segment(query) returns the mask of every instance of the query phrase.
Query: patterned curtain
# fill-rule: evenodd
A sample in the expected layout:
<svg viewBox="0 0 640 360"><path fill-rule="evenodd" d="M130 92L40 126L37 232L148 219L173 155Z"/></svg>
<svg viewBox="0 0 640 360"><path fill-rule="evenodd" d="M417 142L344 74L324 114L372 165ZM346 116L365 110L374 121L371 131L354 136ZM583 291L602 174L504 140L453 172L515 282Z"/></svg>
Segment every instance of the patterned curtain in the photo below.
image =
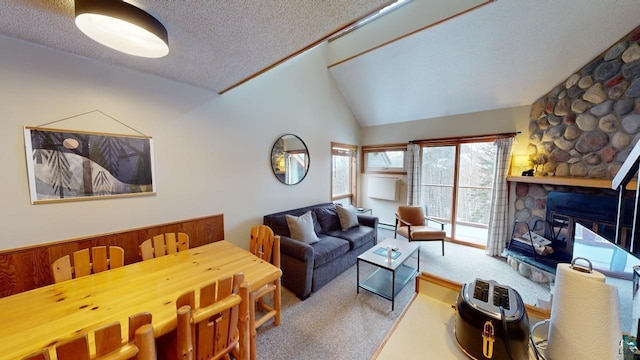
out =
<svg viewBox="0 0 640 360"><path fill-rule="evenodd" d="M497 256L501 255L507 243L508 237L508 198L507 183L506 179L508 172L511 156L510 157L513 139L509 138L507 139L497 139L494 143L496 147L496 166L494 172L493 188L490 213L487 246L485 251L487 255L493 256Z"/></svg>
<svg viewBox="0 0 640 360"><path fill-rule="evenodd" d="M421 148L420 145L409 143L407 146L406 158L407 178L408 185L407 188L407 205L420 205L421 201L421 175L420 152Z"/></svg>

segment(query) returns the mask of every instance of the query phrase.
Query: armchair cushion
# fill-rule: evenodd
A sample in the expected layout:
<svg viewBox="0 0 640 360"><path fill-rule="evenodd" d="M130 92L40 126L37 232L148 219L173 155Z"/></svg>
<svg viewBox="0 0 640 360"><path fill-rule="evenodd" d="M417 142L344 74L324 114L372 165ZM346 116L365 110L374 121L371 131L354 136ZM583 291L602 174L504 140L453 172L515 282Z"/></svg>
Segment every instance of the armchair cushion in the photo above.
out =
<svg viewBox="0 0 640 360"><path fill-rule="evenodd" d="M426 226L411 226L411 236L409 237L408 228L407 226L398 226L397 233L401 235L405 238L410 238L413 240L441 240L445 238L446 232L443 230Z"/></svg>
<svg viewBox="0 0 640 360"><path fill-rule="evenodd" d="M397 211L397 216L404 221L412 225L426 225L425 218L424 209L420 206L398 206Z"/></svg>
<svg viewBox="0 0 640 360"><path fill-rule="evenodd" d="M303 242L308 244L312 244L319 241L319 240L315 232L313 217L311 211L308 211L302 215L298 217L287 214L285 216L289 229L292 238L303 241Z"/></svg>
<svg viewBox="0 0 640 360"><path fill-rule="evenodd" d="M351 228L359 225L358 218L356 212L351 208L340 206L336 206L336 210L338 215L342 230L345 231Z"/></svg>

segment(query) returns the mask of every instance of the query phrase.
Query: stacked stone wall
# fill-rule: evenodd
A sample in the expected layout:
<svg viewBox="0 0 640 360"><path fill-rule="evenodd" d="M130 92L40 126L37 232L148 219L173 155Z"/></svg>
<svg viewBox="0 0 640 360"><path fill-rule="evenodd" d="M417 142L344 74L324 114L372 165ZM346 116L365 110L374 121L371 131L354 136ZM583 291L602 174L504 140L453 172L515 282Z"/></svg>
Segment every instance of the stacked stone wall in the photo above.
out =
<svg viewBox="0 0 640 360"><path fill-rule="evenodd" d="M528 153L538 176L551 176L593 178L613 178L633 147L640 137L640 36L640 27L543 96L532 105L530 117Z"/></svg>
<svg viewBox="0 0 640 360"><path fill-rule="evenodd" d="M545 176L610 179L614 177L640 137L640 26L599 56L540 98L532 105L530 114L528 154L536 176ZM516 188L515 219L527 221L532 226L537 219L545 219L546 207L546 195L548 191L597 192L601 190L518 183Z"/></svg>

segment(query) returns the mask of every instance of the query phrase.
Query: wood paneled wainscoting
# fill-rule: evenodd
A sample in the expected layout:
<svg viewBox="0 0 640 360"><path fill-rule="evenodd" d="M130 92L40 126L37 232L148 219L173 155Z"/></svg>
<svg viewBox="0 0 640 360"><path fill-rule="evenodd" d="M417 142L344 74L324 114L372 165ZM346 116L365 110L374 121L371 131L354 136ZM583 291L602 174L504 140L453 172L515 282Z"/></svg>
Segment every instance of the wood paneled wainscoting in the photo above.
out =
<svg viewBox="0 0 640 360"><path fill-rule="evenodd" d="M209 216L189 219L103 234L95 235L14 249L0 251L0 298L54 283L50 268L51 263L62 256L71 255L75 251L96 246L113 245L122 247L125 252L125 265L140 261L138 247L142 242L156 235L169 232L183 232L189 234L191 248L222 240L224 239L223 213Z"/></svg>

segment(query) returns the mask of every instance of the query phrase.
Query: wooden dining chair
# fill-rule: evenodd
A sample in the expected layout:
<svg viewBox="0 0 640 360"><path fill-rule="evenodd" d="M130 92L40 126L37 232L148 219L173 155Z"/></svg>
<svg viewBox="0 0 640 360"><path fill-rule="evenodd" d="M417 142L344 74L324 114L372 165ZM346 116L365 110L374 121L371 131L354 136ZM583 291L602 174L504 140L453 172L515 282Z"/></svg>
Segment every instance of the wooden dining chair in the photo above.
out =
<svg viewBox="0 0 640 360"><path fill-rule="evenodd" d="M251 359L255 359L256 349L256 330L270 319L274 318L274 325L279 325L281 321L281 281L279 277L274 282L265 285L259 289L254 291L249 294L249 308ZM262 260L280 268L280 236L276 235L269 226L263 225L252 227L249 249L249 251ZM273 294L273 301L271 305L266 303L264 297L268 294Z"/></svg>
<svg viewBox="0 0 640 360"><path fill-rule="evenodd" d="M97 246L90 249L88 248L73 252L73 267L71 264L70 256L66 255L58 259L51 264L51 270L55 283L104 271L115 268L124 266L124 249L117 246L101 246Z"/></svg>
<svg viewBox="0 0 640 360"><path fill-rule="evenodd" d="M94 331L95 350L92 356L87 333L59 343L55 348L57 360L115 360L135 358L139 360L153 360L157 359L153 329L151 322L151 313L142 313L129 316L129 339L123 343L120 322L115 322L102 326ZM23 360L50 360L49 348L23 358Z"/></svg>
<svg viewBox="0 0 640 360"><path fill-rule="evenodd" d="M244 282L244 276L241 272L232 276L226 277L200 288L199 306L195 307L195 291L190 291L180 296L176 301L177 311L177 353L178 359L185 360L201 359L208 360L225 358L230 359L229 354L233 354L235 359L240 358L239 332L238 328L240 319L244 319L248 316L246 308L240 306L242 299L248 297L248 285ZM249 350L245 348L245 352Z"/></svg>
<svg viewBox="0 0 640 360"><path fill-rule="evenodd" d="M145 240L139 247L140 251L140 256L142 260L146 260L161 256L175 253L179 251L184 251L189 249L189 235L185 233L179 232L177 233L166 233L154 236L153 238Z"/></svg>

